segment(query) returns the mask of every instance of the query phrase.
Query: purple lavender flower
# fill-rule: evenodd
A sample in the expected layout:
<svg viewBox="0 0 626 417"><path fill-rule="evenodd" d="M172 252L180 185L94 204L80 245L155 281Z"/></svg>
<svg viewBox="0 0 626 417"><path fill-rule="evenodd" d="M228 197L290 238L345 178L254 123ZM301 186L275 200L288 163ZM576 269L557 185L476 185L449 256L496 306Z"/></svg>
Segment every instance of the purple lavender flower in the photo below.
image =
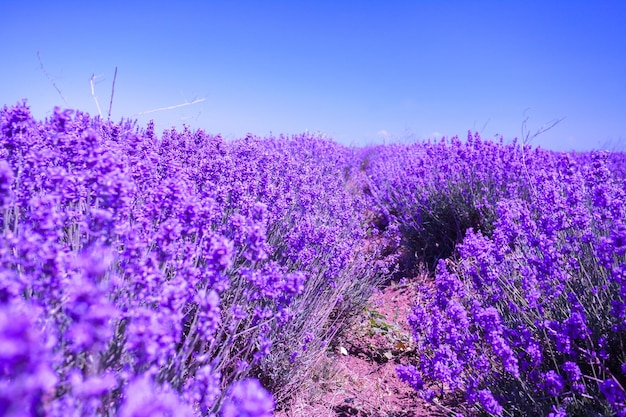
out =
<svg viewBox="0 0 626 417"><path fill-rule="evenodd" d="M4 160L0 160L0 210L6 208L11 201L13 197L13 193L12 188L14 177L13 172L9 164Z"/></svg>
<svg viewBox="0 0 626 417"><path fill-rule="evenodd" d="M490 390L485 389L478 392L478 399L482 407L489 413L493 415L502 415L503 408L495 398Z"/></svg>
<svg viewBox="0 0 626 417"><path fill-rule="evenodd" d="M428 388L420 392L420 396L426 401L428 402L432 402L434 399L436 395L433 389Z"/></svg>
<svg viewBox="0 0 626 417"><path fill-rule="evenodd" d="M404 382L410 385L414 390L419 392L424 389L424 383L422 379L419 375L419 372L415 366L411 365L400 365L396 367L396 372L399 378Z"/></svg>
<svg viewBox="0 0 626 417"><path fill-rule="evenodd" d="M15 106L8 108L5 106L2 112L2 119L0 119L0 132L8 139L5 145L10 151L20 146L19 140L28 139L27 130L32 121L30 110L25 101L23 101Z"/></svg>
<svg viewBox="0 0 626 417"><path fill-rule="evenodd" d="M163 365L168 358L174 355L175 348L175 344L179 343L182 331L180 323L175 315L168 314L167 310L156 312L144 307L136 307L126 314L130 322L127 327L125 346L128 352L134 355L136 363L140 369L155 364Z"/></svg>
<svg viewBox="0 0 626 417"><path fill-rule="evenodd" d="M231 241L222 236L216 235L211 237L211 250L209 253L209 259L212 265L218 266L220 272L224 270L229 267L232 261L233 253L233 246Z"/></svg>
<svg viewBox="0 0 626 417"><path fill-rule="evenodd" d="M568 319L564 321L563 325L565 333L572 339L582 339L586 338L589 334L589 329L587 328L585 316L582 312L577 311L572 313Z"/></svg>
<svg viewBox="0 0 626 417"><path fill-rule="evenodd" d="M494 352L502 361L505 370L509 373L515 377L519 377L520 373L518 364L518 360L513 351L507 342L502 336L491 334L486 336L489 341L491 345Z"/></svg>
<svg viewBox="0 0 626 417"><path fill-rule="evenodd" d="M198 325L197 330L199 335L205 340L212 341L217 330L221 322L220 298L216 291L199 290L195 298L198 304Z"/></svg>
<svg viewBox="0 0 626 417"><path fill-rule="evenodd" d="M148 417L158 415L174 415L184 417L192 417L195 415L192 409L183 403L177 395L171 390L166 387L159 387L155 385L150 376L146 375L141 375L132 381L125 390L123 398L125 398L119 412L119 417Z"/></svg>
<svg viewBox="0 0 626 417"><path fill-rule="evenodd" d="M70 378L72 383L73 391L77 396L84 400L95 397L99 397L108 393L112 390L117 387L118 383L117 379L114 374L110 372L100 375L92 376L86 379L77 371Z"/></svg>
<svg viewBox="0 0 626 417"><path fill-rule="evenodd" d="M184 397L188 400L190 404L198 404L203 415L208 413L212 408L221 394L221 373L217 371L210 365L206 365L197 370L194 378L187 381L184 390Z"/></svg>
<svg viewBox="0 0 626 417"><path fill-rule="evenodd" d="M58 106L54 108L52 117L51 122L52 127L56 132L61 133L66 132L67 125L71 122L72 118L73 110L67 109L62 111Z"/></svg>
<svg viewBox="0 0 626 417"><path fill-rule="evenodd" d="M562 366L562 368L566 375L569 382L577 382L582 379L582 374L580 369L576 363L575 362L567 361Z"/></svg>
<svg viewBox="0 0 626 417"><path fill-rule="evenodd" d="M561 375L554 371L555 370L551 370L543 374L543 379L542 386L545 391L550 395L555 396L559 395L563 391L564 385L564 381Z"/></svg>
<svg viewBox="0 0 626 417"><path fill-rule="evenodd" d="M614 379L607 379L598 383L600 391L611 405L617 407L624 407L626 400L626 394L621 386L616 383Z"/></svg>
<svg viewBox="0 0 626 417"><path fill-rule="evenodd" d="M43 397L53 390L58 380L47 360L48 356L40 333L30 318L37 317L36 310L24 304L0 305L0 411L6 416L36 415L38 408L43 406Z"/></svg>
<svg viewBox="0 0 626 417"><path fill-rule="evenodd" d="M70 320L70 324L65 335L72 347L76 352L92 350L92 348L99 349L106 345L113 333L111 322L118 317L118 310L107 300L106 296L100 288L89 280L78 275L73 278L67 285L67 301L65 312ZM87 270L87 274L94 272Z"/></svg>
<svg viewBox="0 0 626 417"><path fill-rule="evenodd" d="M221 417L269 417L273 415L274 409L274 400L269 392L262 387L258 380L254 379L246 379L241 381L237 381L229 391L225 401L221 409Z"/></svg>

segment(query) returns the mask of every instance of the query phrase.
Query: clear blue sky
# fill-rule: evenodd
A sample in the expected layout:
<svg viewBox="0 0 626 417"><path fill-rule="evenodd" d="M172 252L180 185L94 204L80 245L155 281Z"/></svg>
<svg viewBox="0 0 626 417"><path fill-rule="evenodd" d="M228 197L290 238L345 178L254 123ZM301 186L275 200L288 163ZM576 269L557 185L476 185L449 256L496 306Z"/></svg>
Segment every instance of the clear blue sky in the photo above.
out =
<svg viewBox="0 0 626 417"><path fill-rule="evenodd" d="M160 129L187 124L231 139L247 134L321 132L345 144L383 143L383 139L406 140L466 134L467 130L480 130L485 139L500 134L507 140L519 135L526 108L531 131L556 118L566 117L557 127L533 140L535 145L557 150L597 148L616 143L626 150L626 1L271 1L23 1L5 0L0 7L0 104L12 104L26 97L36 117L44 117L64 101L39 67L38 51L46 70L71 107L98 114L90 89L90 76L96 75L95 91L106 117L115 66L119 67L111 118L134 117L143 124L152 117ZM185 107L136 116L140 113L192 101L196 98L206 101Z"/></svg>

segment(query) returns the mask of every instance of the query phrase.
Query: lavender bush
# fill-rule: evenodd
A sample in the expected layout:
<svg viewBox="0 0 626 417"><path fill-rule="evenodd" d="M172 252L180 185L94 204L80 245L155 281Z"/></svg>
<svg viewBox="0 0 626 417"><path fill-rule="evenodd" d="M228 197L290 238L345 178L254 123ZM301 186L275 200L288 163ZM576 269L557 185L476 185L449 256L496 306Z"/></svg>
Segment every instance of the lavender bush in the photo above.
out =
<svg viewBox="0 0 626 417"><path fill-rule="evenodd" d="M513 195L525 198L531 191L527 178L542 169L544 154L525 146L484 141L477 135L469 134L466 142L455 137L434 142L423 142L407 145L397 144L370 148L363 151L363 159L368 180L366 193L370 195L370 202L391 230L402 237L402 245L409 248L415 259L426 263L434 271L439 259L449 257L469 227L488 235L492 233L495 216L495 204L501 199Z"/></svg>
<svg viewBox="0 0 626 417"><path fill-rule="evenodd" d="M622 173L609 168L618 158L600 153L586 155L562 154L510 145L482 143L479 138L470 136L467 142L453 141L412 145L408 153L384 148L377 161L383 168L372 165L377 204L394 215L396 221L448 249L438 254L434 286L424 287L409 319L417 345L414 365L399 366L397 375L429 400L445 405L447 398L451 414L524 415L626 415L625 295L626 245L624 204L626 188ZM427 221L453 225L454 234L431 232ZM442 176L441 162L453 165ZM388 170L396 163L406 170ZM447 213L432 200L446 206Z"/></svg>
<svg viewBox="0 0 626 417"><path fill-rule="evenodd" d="M360 197L346 187L349 151L326 140L307 136L263 139L250 137L230 143L200 131L166 131L159 139L150 123L144 131L131 122L108 123L83 113L56 109L51 119L41 122L33 120L25 103L0 110L0 207L4 219L0 250L0 333L2 348L0 410L7 415L85 415L174 415L272 416L276 402L305 382L311 366L368 296L381 274L367 267L370 255L354 249L363 231Z"/></svg>

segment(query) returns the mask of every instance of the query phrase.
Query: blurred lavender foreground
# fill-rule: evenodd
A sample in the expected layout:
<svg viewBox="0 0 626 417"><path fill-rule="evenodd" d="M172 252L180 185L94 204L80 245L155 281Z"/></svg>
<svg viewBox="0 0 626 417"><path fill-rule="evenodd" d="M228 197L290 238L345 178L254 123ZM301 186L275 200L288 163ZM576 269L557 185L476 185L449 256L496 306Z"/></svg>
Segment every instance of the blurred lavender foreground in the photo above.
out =
<svg viewBox="0 0 626 417"><path fill-rule="evenodd" d="M25 103L0 110L0 206L3 218L0 251L0 415L82 416L89 415L151 416L160 415L271 416L277 402L294 393L306 381L337 333L344 330L355 311L359 310L385 272L374 269L371 256L355 248L364 233L361 196L347 188L352 152L327 140L306 136L262 139L251 137L229 143L200 131L165 131L159 139L150 124L144 131L128 121L112 124L79 112L55 110L50 120L34 121Z"/></svg>

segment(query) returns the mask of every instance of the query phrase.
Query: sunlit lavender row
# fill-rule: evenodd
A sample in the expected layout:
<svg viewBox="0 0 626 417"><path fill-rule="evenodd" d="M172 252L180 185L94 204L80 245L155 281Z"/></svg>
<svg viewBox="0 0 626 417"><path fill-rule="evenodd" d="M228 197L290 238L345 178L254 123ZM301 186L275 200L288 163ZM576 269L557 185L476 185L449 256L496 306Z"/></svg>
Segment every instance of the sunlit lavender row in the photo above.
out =
<svg viewBox="0 0 626 417"><path fill-rule="evenodd" d="M395 278L413 278L423 268L433 278L422 283L409 320L415 342L397 371L399 378L450 415L626 415L626 159L622 153L555 153L526 145L482 141L478 135L433 142L351 149L322 138L308 135L260 138L251 135L233 142L195 130L155 132L152 123L143 128L130 121L113 123L76 111L56 109L47 121L34 120L25 102L0 110L0 209L4 220L0 243L0 415L89 416L270 416L313 379L321 357L327 358L373 292Z"/></svg>
<svg viewBox="0 0 626 417"><path fill-rule="evenodd" d="M354 246L364 235L363 200L347 183L353 156L350 151L329 141L306 136L260 139L251 136L229 143L199 131L166 131L158 138L150 125L141 130L131 122L113 123L92 119L86 113L56 110L48 121L34 121L24 103L0 111L0 178L2 214L0 304L0 415L115 415L126 416L173 415L271 416L277 402L296 391L314 370L310 366L344 328L350 316L361 307L385 272L372 267L374 252L365 253Z"/></svg>
<svg viewBox="0 0 626 417"><path fill-rule="evenodd" d="M390 146L369 151L372 195L388 222L434 271L434 283L424 286L409 318L417 347L412 363L398 367L398 376L429 401L435 401L453 415L626 415L626 183L624 154L595 152L583 154L551 152L520 145L485 142L471 133L465 142L458 140Z"/></svg>

